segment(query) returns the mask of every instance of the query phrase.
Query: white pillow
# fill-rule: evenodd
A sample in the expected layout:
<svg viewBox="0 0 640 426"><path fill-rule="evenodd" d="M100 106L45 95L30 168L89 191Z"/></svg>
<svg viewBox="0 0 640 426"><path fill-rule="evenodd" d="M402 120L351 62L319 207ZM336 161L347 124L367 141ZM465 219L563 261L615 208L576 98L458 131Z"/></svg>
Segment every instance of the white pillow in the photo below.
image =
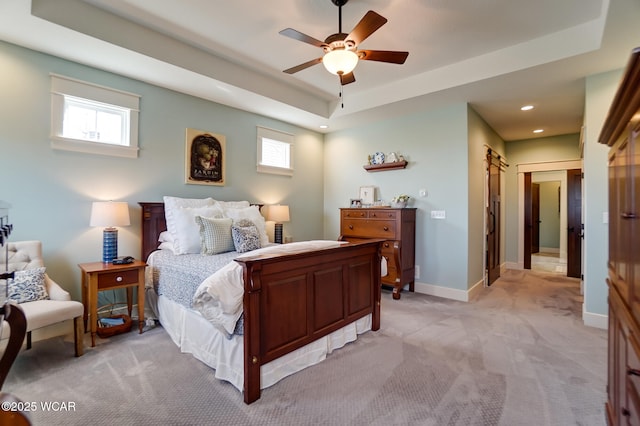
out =
<svg viewBox="0 0 640 426"><path fill-rule="evenodd" d="M162 231L159 236L158 241L158 242L162 243L166 242L173 243L174 239L175 239L172 234L168 231Z"/></svg>
<svg viewBox="0 0 640 426"><path fill-rule="evenodd" d="M178 208L173 211L173 217L174 229L169 228L174 237L174 253L179 254L200 253L201 246L199 225L196 222L195 217L200 216L209 218L222 217L223 213L222 209L217 206L205 206L203 207L188 207Z"/></svg>
<svg viewBox="0 0 640 426"><path fill-rule="evenodd" d="M245 208L250 207L250 203L247 201L217 201L222 207L224 209L230 209Z"/></svg>
<svg viewBox="0 0 640 426"><path fill-rule="evenodd" d="M158 247L159 250L166 250L170 251L175 254L175 251L174 246L172 242L161 242Z"/></svg>
<svg viewBox="0 0 640 426"><path fill-rule="evenodd" d="M216 201L211 198L198 199L188 198L184 198L169 196L163 196L165 215L167 229L175 238L177 226L175 216L175 211L180 208L193 208L216 205Z"/></svg>
<svg viewBox="0 0 640 426"><path fill-rule="evenodd" d="M269 244L269 240L266 231L266 226L264 217L260 213L258 206L250 206L246 208L234 209L225 209L224 213L226 217L232 218L234 223L243 219L251 220L256 225L260 239L261 246L265 246Z"/></svg>

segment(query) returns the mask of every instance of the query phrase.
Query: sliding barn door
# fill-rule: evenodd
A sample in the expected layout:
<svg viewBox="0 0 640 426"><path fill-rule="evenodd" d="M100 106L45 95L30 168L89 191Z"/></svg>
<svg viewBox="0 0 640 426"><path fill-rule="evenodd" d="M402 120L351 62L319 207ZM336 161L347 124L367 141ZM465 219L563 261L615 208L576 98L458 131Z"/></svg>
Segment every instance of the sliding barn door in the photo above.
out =
<svg viewBox="0 0 640 426"><path fill-rule="evenodd" d="M487 155L488 171L488 200L487 204L486 245L487 249L486 256L487 284L491 285L494 281L500 277L500 178L500 158L495 158L490 151Z"/></svg>

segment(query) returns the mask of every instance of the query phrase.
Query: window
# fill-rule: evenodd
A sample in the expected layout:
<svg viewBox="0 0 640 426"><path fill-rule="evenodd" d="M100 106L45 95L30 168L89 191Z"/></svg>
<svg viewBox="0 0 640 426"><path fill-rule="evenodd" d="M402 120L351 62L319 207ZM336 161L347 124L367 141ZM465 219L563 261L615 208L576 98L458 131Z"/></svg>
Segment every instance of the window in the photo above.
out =
<svg viewBox="0 0 640 426"><path fill-rule="evenodd" d="M51 148L89 153L135 158L138 154L138 130L139 96L137 95L61 76L52 74L51 79L52 118L51 127Z"/></svg>
<svg viewBox="0 0 640 426"><path fill-rule="evenodd" d="M257 154L258 161L257 168L257 172L277 174L293 176L293 148L294 136L286 133L261 127L257 127Z"/></svg>

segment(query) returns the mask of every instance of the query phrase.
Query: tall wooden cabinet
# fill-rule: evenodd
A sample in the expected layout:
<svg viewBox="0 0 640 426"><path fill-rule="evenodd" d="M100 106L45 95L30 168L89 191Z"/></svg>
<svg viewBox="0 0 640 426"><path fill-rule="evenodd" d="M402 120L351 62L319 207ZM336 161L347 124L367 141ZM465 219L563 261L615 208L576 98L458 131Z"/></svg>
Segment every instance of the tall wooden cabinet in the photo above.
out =
<svg viewBox="0 0 640 426"><path fill-rule="evenodd" d="M609 306L608 351L607 420L610 425L640 425L640 145L638 141L640 130L640 48L636 48L632 55L600 135L600 142L610 147L608 159L609 218L609 255L608 266Z"/></svg>
<svg viewBox="0 0 640 426"><path fill-rule="evenodd" d="M403 286L409 283L409 290L414 292L415 262L415 230L416 208L342 208L341 213L340 239L351 241L361 239L381 238L386 240L382 245L382 256L387 260L387 275L383 276L381 281L383 285L393 286L393 299L399 299Z"/></svg>

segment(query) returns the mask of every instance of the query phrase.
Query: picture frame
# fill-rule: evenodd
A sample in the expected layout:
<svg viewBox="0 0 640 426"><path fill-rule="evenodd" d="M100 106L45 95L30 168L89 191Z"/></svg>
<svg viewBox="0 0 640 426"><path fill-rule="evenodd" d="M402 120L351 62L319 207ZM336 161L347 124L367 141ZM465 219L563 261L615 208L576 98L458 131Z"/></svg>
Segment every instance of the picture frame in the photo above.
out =
<svg viewBox="0 0 640 426"><path fill-rule="evenodd" d="M371 205L374 203L375 199L375 187L373 186L361 186L360 189L359 194L361 201L362 205Z"/></svg>
<svg viewBox="0 0 640 426"><path fill-rule="evenodd" d="M361 199L351 199L350 202L350 207L353 208L358 208L362 207L362 203Z"/></svg>
<svg viewBox="0 0 640 426"><path fill-rule="evenodd" d="M224 186L226 182L225 178L226 164L225 158L226 150L226 139L224 135L218 134L211 132L187 128L185 139L185 184L209 185Z"/></svg>

